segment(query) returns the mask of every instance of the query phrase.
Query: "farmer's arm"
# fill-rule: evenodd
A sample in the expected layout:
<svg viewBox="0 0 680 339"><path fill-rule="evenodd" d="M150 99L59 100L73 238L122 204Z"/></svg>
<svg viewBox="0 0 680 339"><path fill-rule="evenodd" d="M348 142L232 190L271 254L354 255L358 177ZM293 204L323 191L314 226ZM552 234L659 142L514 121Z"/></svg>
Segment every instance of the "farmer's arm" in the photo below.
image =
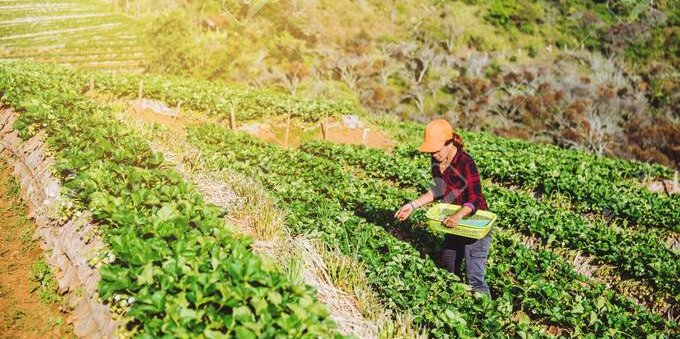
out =
<svg viewBox="0 0 680 339"><path fill-rule="evenodd" d="M411 214L414 211L419 207L430 203L434 201L434 195L431 190L421 195L419 198L405 204L395 213L394 217L401 221L406 220Z"/></svg>
<svg viewBox="0 0 680 339"><path fill-rule="evenodd" d="M463 165L462 172L461 174L464 176L466 184L465 193L466 198L461 208L454 214L448 217L444 220L444 224L449 227L455 227L460 221L463 218L470 215L474 215L479 207L482 195L481 184L481 179L474 161L471 160Z"/></svg>
<svg viewBox="0 0 680 339"><path fill-rule="evenodd" d="M474 160L470 159L463 167L463 174L465 178L466 182L466 200L463 204L463 206L468 207L471 211L463 216L469 215L474 215L481 205L482 197L481 178Z"/></svg>
<svg viewBox="0 0 680 339"><path fill-rule="evenodd" d="M459 224L461 219L469 215L473 212L472 208L467 205L462 205L464 206L460 209L454 214L447 217L443 220L443 223L448 227L453 227Z"/></svg>
<svg viewBox="0 0 680 339"><path fill-rule="evenodd" d="M427 192L426 192L416 199L410 202L413 206L415 208L417 208L428 204L434 201L434 194L431 190Z"/></svg>

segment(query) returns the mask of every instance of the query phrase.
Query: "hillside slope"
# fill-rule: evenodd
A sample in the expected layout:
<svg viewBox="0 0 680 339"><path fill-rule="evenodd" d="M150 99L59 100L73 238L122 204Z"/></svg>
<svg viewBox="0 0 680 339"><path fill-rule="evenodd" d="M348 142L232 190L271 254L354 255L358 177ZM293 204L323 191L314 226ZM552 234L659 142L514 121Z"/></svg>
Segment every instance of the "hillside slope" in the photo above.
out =
<svg viewBox="0 0 680 339"><path fill-rule="evenodd" d="M162 11L153 0L134 0L142 9L140 17L149 22L150 69L156 72L232 82L258 87L275 87L294 95L316 98L352 100L373 114L387 114L422 122L435 117L446 117L461 128L485 131L607 155L677 166L680 159L680 107L678 67L680 5L675 1L642 2L630 1L501 1L497 0L439 1L329 1L325 0L244 2L235 0L192 3L166 1Z"/></svg>

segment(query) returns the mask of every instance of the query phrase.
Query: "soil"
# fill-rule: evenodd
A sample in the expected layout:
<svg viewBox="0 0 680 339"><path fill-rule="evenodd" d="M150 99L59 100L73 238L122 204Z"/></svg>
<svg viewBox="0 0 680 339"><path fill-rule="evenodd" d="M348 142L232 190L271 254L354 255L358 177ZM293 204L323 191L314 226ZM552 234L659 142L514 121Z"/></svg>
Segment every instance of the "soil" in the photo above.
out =
<svg viewBox="0 0 680 339"><path fill-rule="evenodd" d="M368 147L384 149L389 151L393 149L393 143L387 134L372 126L367 126L366 140L363 139L364 132L364 128L350 128L333 118L322 120L326 130L325 140L321 129L321 123L310 126L305 126L294 123L291 123L289 135L288 146L294 148L299 147L304 141L313 140L324 140L334 143L341 144L359 145L363 144ZM247 124L239 128L263 140L276 143L285 147L285 139L286 121L282 119L278 119L267 123L253 123Z"/></svg>
<svg viewBox="0 0 680 339"><path fill-rule="evenodd" d="M186 134L186 126L179 117L175 117L161 114L157 113L150 109L144 109L140 110L136 108L132 108L132 117L135 119L140 120L146 123L157 123L165 126L172 131L179 133L183 136L187 135ZM135 102L130 102L130 108L134 107Z"/></svg>
<svg viewBox="0 0 680 339"><path fill-rule="evenodd" d="M364 140L364 128L349 128L335 118L328 118L323 120L326 131L325 139L333 143L357 145L363 144L368 147L384 149L389 151L393 150L393 142L387 134L372 126L367 126L366 139ZM181 113L174 117L156 112L151 109L144 108L140 111L138 101L132 99L128 104L133 118L146 123L156 123L164 126L182 136L186 135L187 126L194 124L208 123L224 124L213 119L199 118L194 115L186 116ZM241 124L237 123L237 129L255 136L262 140L286 146L285 136L287 123L285 117L269 118L267 122L260 122L252 121ZM305 141L312 140L325 140L321 127L321 123L314 125L302 124L292 121L289 130L288 147L297 148Z"/></svg>
<svg viewBox="0 0 680 339"><path fill-rule="evenodd" d="M68 315L59 311L59 306L55 304L49 305L41 301L37 293L32 291L30 280L33 265L42 255L42 251L33 238L35 228L35 224L26 217L26 208L18 195L19 187L12 178L11 173L6 164L0 162L0 242L0 338L57 338L74 337L72 328L65 323Z"/></svg>
<svg viewBox="0 0 680 339"><path fill-rule="evenodd" d="M370 127L372 126L367 126L366 140L364 141L363 137L365 129L363 128L350 128L332 119L328 119L323 122L327 126L325 140L335 143L342 144L359 145L363 144L368 147L384 149L391 149L393 146L391 141L387 135L381 131ZM319 140L323 139L323 134L319 127L319 131L316 137Z"/></svg>

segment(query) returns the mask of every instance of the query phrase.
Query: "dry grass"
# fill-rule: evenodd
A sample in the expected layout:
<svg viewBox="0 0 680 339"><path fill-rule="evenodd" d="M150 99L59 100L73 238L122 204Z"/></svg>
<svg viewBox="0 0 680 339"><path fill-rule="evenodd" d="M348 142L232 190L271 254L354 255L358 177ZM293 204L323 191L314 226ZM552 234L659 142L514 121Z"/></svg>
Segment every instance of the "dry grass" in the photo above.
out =
<svg viewBox="0 0 680 339"><path fill-rule="evenodd" d="M396 314L386 311L375 292L368 284L363 264L352 257L344 255L339 249L330 246L317 239L301 236L292 239L290 243L301 252L303 260L303 281L308 284L317 287L320 297L326 304L333 305L333 309L339 311L334 318L339 325L348 329L348 333L358 333L360 338L426 338L423 330L413 325L413 317L409 314Z"/></svg>
<svg viewBox="0 0 680 339"><path fill-rule="evenodd" d="M232 191L238 198L238 203L229 205L226 205L229 215L243 222L251 228L255 230L258 239L267 240L271 240L285 235L285 227L284 222L286 217L285 211L277 207L274 201L262 187L258 183L251 179L234 173L226 173L220 176L223 180L222 183L230 187Z"/></svg>

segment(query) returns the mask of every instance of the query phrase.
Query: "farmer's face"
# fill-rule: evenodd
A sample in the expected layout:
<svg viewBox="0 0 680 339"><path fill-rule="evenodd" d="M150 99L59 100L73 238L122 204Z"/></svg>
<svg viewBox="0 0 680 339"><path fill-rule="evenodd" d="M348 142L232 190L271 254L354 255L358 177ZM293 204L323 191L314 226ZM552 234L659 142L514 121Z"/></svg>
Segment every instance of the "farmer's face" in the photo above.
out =
<svg viewBox="0 0 680 339"><path fill-rule="evenodd" d="M443 146L440 150L431 153L432 157L438 162L442 162L446 159L448 152L452 146L453 145L448 145L450 146Z"/></svg>

